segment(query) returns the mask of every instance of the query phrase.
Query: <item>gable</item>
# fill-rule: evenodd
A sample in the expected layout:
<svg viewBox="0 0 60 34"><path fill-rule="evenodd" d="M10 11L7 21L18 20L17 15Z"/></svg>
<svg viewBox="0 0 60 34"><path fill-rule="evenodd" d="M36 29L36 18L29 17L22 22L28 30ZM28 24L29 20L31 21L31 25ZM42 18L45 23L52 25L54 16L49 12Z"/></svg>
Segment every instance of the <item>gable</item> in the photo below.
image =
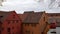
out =
<svg viewBox="0 0 60 34"><path fill-rule="evenodd" d="M13 12L8 16L7 20L21 20L18 15L14 12Z"/></svg>
<svg viewBox="0 0 60 34"><path fill-rule="evenodd" d="M44 12L38 12L34 13L29 13L29 14L23 22L24 23L38 23L42 16Z"/></svg>

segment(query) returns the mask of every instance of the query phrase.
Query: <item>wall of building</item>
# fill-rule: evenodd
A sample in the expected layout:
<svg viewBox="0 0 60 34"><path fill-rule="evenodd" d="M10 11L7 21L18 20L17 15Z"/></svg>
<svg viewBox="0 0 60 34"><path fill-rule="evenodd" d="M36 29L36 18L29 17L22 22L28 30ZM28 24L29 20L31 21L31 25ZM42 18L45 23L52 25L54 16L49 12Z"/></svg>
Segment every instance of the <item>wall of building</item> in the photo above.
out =
<svg viewBox="0 0 60 34"><path fill-rule="evenodd" d="M5 18L2 24L2 29L1 34L21 34L21 22L19 18L16 13L12 12L14 13L10 13L9 16L7 16L6 20Z"/></svg>
<svg viewBox="0 0 60 34"><path fill-rule="evenodd" d="M60 34L60 27L56 27L56 34Z"/></svg>
<svg viewBox="0 0 60 34"><path fill-rule="evenodd" d="M53 34L50 32L56 32L56 29L48 29L50 30L46 33L49 34Z"/></svg>

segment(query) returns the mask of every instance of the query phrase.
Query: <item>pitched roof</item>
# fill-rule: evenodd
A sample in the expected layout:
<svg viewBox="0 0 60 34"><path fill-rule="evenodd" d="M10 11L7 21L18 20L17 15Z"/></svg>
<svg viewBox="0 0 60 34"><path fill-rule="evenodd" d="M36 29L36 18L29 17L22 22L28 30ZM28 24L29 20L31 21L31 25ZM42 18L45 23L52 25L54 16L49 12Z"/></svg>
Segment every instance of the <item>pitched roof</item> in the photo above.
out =
<svg viewBox="0 0 60 34"><path fill-rule="evenodd" d="M41 17L44 12L30 12L26 18L23 22L24 23L35 23L39 22L39 21Z"/></svg>
<svg viewBox="0 0 60 34"><path fill-rule="evenodd" d="M26 11L28 12L24 12L23 14L19 14L17 15L21 18L22 22L23 22L26 17L27 17L29 13L34 12L32 11Z"/></svg>
<svg viewBox="0 0 60 34"><path fill-rule="evenodd" d="M28 14L18 14L19 17L22 21L26 18Z"/></svg>
<svg viewBox="0 0 60 34"><path fill-rule="evenodd" d="M0 21L3 22L5 18L6 20L7 16L9 16L10 13L15 11L6 12L4 11L0 11Z"/></svg>

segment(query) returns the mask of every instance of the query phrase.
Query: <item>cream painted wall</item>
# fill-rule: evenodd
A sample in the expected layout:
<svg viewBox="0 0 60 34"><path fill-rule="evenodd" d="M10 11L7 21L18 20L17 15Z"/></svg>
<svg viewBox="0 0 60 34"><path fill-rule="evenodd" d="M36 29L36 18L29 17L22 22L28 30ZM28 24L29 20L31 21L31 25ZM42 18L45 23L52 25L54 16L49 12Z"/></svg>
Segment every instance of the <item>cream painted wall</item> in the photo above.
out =
<svg viewBox="0 0 60 34"><path fill-rule="evenodd" d="M60 27L56 27L56 33L59 34L60 34Z"/></svg>

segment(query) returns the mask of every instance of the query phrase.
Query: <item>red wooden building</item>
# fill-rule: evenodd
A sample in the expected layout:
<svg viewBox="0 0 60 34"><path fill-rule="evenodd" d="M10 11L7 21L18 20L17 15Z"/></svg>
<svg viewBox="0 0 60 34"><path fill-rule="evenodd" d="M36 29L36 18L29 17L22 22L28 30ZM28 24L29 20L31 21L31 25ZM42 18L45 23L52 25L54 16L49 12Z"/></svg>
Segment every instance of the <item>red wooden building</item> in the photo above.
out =
<svg viewBox="0 0 60 34"><path fill-rule="evenodd" d="M21 34L21 21L19 17L18 16L15 11L6 12L2 11L0 11L0 25L1 23L0 28L0 34Z"/></svg>

